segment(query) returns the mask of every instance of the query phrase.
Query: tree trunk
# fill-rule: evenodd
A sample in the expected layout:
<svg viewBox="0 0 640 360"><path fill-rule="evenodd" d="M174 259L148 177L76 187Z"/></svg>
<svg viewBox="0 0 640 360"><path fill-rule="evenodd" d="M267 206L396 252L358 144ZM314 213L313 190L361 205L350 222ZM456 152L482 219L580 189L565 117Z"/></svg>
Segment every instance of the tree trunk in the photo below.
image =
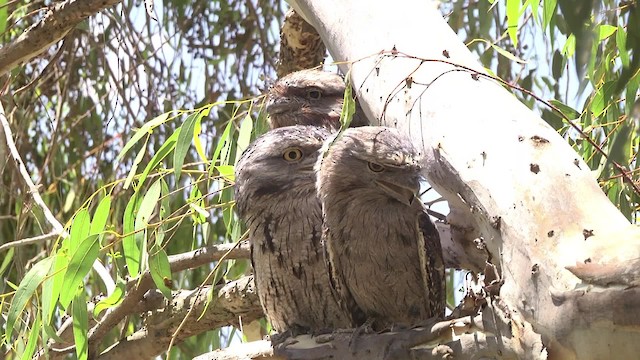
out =
<svg viewBox="0 0 640 360"><path fill-rule="evenodd" d="M485 244L492 261L499 267L504 284L499 295L512 311L523 316L541 336L551 358L575 359L634 358L640 350L640 291L636 288L598 283L591 272L589 287L565 267L591 263L595 243L600 250L615 247L617 252L598 265L604 271L637 254L638 234L598 187L590 169L559 134L496 81L486 76L483 69L429 1L405 0L401 5L386 2L326 0L322 1L298 0L293 6L317 29L333 57L345 72L349 71L360 103L374 123L395 127L409 135L424 151L429 182L448 200L451 210L449 217L454 242L471 252L480 244ZM636 278L619 283L635 285Z"/></svg>

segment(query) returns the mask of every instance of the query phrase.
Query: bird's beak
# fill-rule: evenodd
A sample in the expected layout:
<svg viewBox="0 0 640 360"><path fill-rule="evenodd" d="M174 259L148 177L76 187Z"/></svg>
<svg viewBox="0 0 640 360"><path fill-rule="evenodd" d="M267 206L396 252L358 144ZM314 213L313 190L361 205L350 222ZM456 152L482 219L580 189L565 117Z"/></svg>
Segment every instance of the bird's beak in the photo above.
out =
<svg viewBox="0 0 640 360"><path fill-rule="evenodd" d="M296 104L287 97L284 97L273 100L270 100L267 105L267 112L271 114L278 114L288 112L295 109Z"/></svg>
<svg viewBox="0 0 640 360"><path fill-rule="evenodd" d="M376 180L377 185L379 185L386 193L400 202L409 206L413 206L422 205L418 197L419 189L419 183L415 181L415 184L409 183L406 184L392 183L385 181L380 180Z"/></svg>

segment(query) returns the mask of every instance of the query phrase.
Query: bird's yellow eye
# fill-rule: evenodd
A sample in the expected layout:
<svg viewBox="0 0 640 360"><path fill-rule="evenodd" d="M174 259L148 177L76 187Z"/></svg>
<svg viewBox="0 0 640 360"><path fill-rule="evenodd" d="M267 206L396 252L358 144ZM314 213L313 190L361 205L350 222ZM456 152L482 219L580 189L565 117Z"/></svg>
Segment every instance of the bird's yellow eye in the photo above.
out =
<svg viewBox="0 0 640 360"><path fill-rule="evenodd" d="M283 158L287 161L291 162L295 162L301 160L303 156L303 155L302 151L298 148L296 148L292 147L285 150L283 154Z"/></svg>
<svg viewBox="0 0 640 360"><path fill-rule="evenodd" d="M322 96L321 90L314 88L307 90L307 95L309 99L315 100L319 100Z"/></svg>
<svg viewBox="0 0 640 360"><path fill-rule="evenodd" d="M385 170L385 167L382 165L372 162L368 162L368 166L371 171L376 172L381 172Z"/></svg>

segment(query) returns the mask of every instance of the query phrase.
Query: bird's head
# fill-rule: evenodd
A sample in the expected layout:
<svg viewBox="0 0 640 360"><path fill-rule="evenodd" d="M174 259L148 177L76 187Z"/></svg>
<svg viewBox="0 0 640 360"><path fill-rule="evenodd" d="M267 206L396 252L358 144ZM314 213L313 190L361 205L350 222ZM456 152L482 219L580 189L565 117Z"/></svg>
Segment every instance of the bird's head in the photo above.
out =
<svg viewBox="0 0 640 360"><path fill-rule="evenodd" d="M326 129L310 126L292 126L274 129L257 138L243 154L236 165L235 178L236 200L240 216L249 207L262 202L267 198L276 198L280 200L279 196L293 196L307 192L315 195L315 177L314 166L318 156L318 152L324 141L330 134Z"/></svg>
<svg viewBox="0 0 640 360"><path fill-rule="evenodd" d="M271 129L294 125L309 125L322 126L333 129L340 128L339 120L342 107L345 85L343 78L334 73L317 70L302 70L287 75L278 80L269 90L268 95L267 113L270 117L269 121Z"/></svg>
<svg viewBox="0 0 640 360"><path fill-rule="evenodd" d="M408 138L400 134L396 129L383 127L368 126L348 129L338 136L337 141L327 140L317 165L319 194L323 193L322 187L328 186L336 189L355 190L354 194L372 201L376 200L395 201L409 206L421 208L421 204L418 198L420 183L421 159L416 149Z"/></svg>

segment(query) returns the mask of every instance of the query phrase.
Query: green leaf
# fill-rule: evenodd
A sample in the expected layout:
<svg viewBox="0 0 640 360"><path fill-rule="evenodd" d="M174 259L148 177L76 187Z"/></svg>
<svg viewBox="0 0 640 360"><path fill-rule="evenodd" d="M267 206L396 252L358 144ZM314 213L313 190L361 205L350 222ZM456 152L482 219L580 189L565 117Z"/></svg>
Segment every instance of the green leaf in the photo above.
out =
<svg viewBox="0 0 640 360"><path fill-rule="evenodd" d="M122 278L118 278L114 291L106 298L98 302L94 308L93 313L93 318L98 318L99 314L104 310L108 309L117 305L123 300L125 292L126 284Z"/></svg>
<svg viewBox="0 0 640 360"><path fill-rule="evenodd" d="M490 43L490 46L496 51L503 56L515 62L522 64L526 64L527 62L517 57L509 52L505 50L500 47Z"/></svg>
<svg viewBox="0 0 640 360"><path fill-rule="evenodd" d="M518 44L518 39L517 35L518 31L518 25L520 16L521 2L520 0L507 0L506 3L507 29L507 32L515 48L517 48Z"/></svg>
<svg viewBox="0 0 640 360"><path fill-rule="evenodd" d="M529 6L531 7L531 12L534 18L534 20L538 25L539 23L539 16L538 12L540 0L526 0L524 7Z"/></svg>
<svg viewBox="0 0 640 360"><path fill-rule="evenodd" d="M77 248L81 241L85 239L90 233L91 221L90 215L87 209L81 209L74 218L71 228L69 240L69 248L71 253Z"/></svg>
<svg viewBox="0 0 640 360"><path fill-rule="evenodd" d="M233 124L234 123L230 121L227 125L224 131L219 139L212 158L212 165L216 164L219 159L222 150L225 146L230 140L230 132ZM215 168L214 167L212 166L210 169L210 176ZM222 165L227 165L225 164L219 164Z"/></svg>
<svg viewBox="0 0 640 360"><path fill-rule="evenodd" d="M559 101L554 99L555 100L550 100L550 103L554 106L559 109L562 114L568 119L570 120L574 120L580 117L581 114L577 111L571 107Z"/></svg>
<svg viewBox="0 0 640 360"><path fill-rule="evenodd" d="M133 278L138 276L140 269L141 254L139 245L136 241L136 237L133 233L135 230L135 221L140 205L140 198L138 193L135 193L133 197L129 201L125 209L123 220L123 230L124 234L130 234L125 236L122 241L123 251L129 275Z"/></svg>
<svg viewBox="0 0 640 360"><path fill-rule="evenodd" d="M49 274L50 276L43 285L42 296L43 312L44 310L43 316L47 325L51 323L54 315L59 296L62 290L62 286L69 261L68 255L68 248L63 243L63 247L55 254L55 263Z"/></svg>
<svg viewBox="0 0 640 360"><path fill-rule="evenodd" d="M157 287L168 300L172 298L171 289L166 284L171 283L172 276L169 261L165 251L154 244L149 253L149 269L153 280Z"/></svg>
<svg viewBox="0 0 640 360"><path fill-rule="evenodd" d="M5 272L8 268L11 263L12 265L12 261L15 253L15 247L13 247L6 251L4 255L2 262L0 265L0 277L2 277Z"/></svg>
<svg viewBox="0 0 640 360"><path fill-rule="evenodd" d="M116 159L117 162L121 161L125 154L141 139L146 135L150 134L154 128L162 124L168 120L171 113L172 112L168 112L160 115L144 124L133 136L127 143L123 148L120 153Z"/></svg>
<svg viewBox="0 0 640 360"><path fill-rule="evenodd" d="M570 58L574 56L576 43L576 38L574 34L571 34L567 39L563 48L562 53L566 58Z"/></svg>
<svg viewBox="0 0 640 360"><path fill-rule="evenodd" d="M195 126L197 119L198 113L194 113L187 117L187 118L182 126L178 137L174 154L174 171L176 178L176 182L178 182L180 177L183 163L192 142L194 131Z"/></svg>
<svg viewBox="0 0 640 360"><path fill-rule="evenodd" d="M557 6L557 0L543 0L543 31L546 30L555 15Z"/></svg>
<svg viewBox="0 0 640 360"><path fill-rule="evenodd" d="M249 145L251 141L251 136L253 129L253 120L249 114L241 121L238 137L236 143L236 158L234 163L237 163L243 153Z"/></svg>
<svg viewBox="0 0 640 360"><path fill-rule="evenodd" d="M102 233L106 225L111 205L111 199L110 195L108 195L102 199L97 208L94 214L90 229L90 234L98 234Z"/></svg>
<svg viewBox="0 0 640 360"><path fill-rule="evenodd" d="M164 143L160 148L154 155L151 160L147 165L139 178L138 182L138 186L143 185L150 172L155 169L158 164L174 149L180 132L181 128L178 128Z"/></svg>
<svg viewBox="0 0 640 360"><path fill-rule="evenodd" d="M87 305L84 291L78 291L73 300L72 311L73 332L77 357L80 360L84 360L88 359L88 318Z"/></svg>
<svg viewBox="0 0 640 360"><path fill-rule="evenodd" d="M29 360L31 359L38 344L38 335L41 329L41 318L39 312L36 312L35 320L30 330L29 335L28 342L26 347L21 357L21 360Z"/></svg>
<svg viewBox="0 0 640 360"><path fill-rule="evenodd" d="M126 178L123 187L124 189L128 189L133 179L137 172L137 169L143 158L146 153L146 147L147 146L143 146L139 151ZM145 144L146 145L146 141Z"/></svg>
<svg viewBox="0 0 640 360"><path fill-rule="evenodd" d="M70 251L71 257L67 270L65 273L62 288L65 290L60 293L60 303L66 310L77 292L78 287L82 284L84 278L88 273L99 254L99 235L90 235L83 240L75 251Z"/></svg>
<svg viewBox="0 0 640 360"><path fill-rule="evenodd" d="M146 228L149 220L153 214L161 194L161 180L163 179L158 179L151 185L147 192L144 196L141 202L140 207L137 213L135 221L135 230L140 230Z"/></svg>
<svg viewBox="0 0 640 360"><path fill-rule="evenodd" d="M351 82L349 74L345 78L345 90L343 98L343 106L341 111L340 120L341 127L344 129L348 128L352 120L355 113L355 100L353 99L352 92Z"/></svg>
<svg viewBox="0 0 640 360"><path fill-rule="evenodd" d="M4 34L6 30L8 15L8 8L7 4L8 0L0 0L0 34Z"/></svg>
<svg viewBox="0 0 640 360"><path fill-rule="evenodd" d="M40 285L49 271L54 259L53 257L49 257L42 260L36 264L28 271L19 285L9 307L6 322L6 330L5 334L7 341L10 341L16 322L22 313L27 303Z"/></svg>
<svg viewBox="0 0 640 360"><path fill-rule="evenodd" d="M621 61L624 67L629 67L630 58L628 53L626 44L627 40L627 35L622 26L618 26L616 34L616 44Z"/></svg>
<svg viewBox="0 0 640 360"><path fill-rule="evenodd" d="M598 26L598 41L602 41L606 39L615 33L617 29L617 27L615 26L603 24Z"/></svg>
<svg viewBox="0 0 640 360"><path fill-rule="evenodd" d="M627 165L631 162L632 156L632 151L633 147L631 143L631 139L632 129L628 122L624 122L618 129L613 137L613 140L609 148L609 153L608 162L612 161L620 164Z"/></svg>
<svg viewBox="0 0 640 360"><path fill-rule="evenodd" d="M222 165L214 167L218 170L219 174L230 181L234 181L235 179L235 167L232 165Z"/></svg>
<svg viewBox="0 0 640 360"><path fill-rule="evenodd" d="M594 117L598 117L602 115L611 104L609 104L609 100L611 99L612 93L616 85L616 81L609 81L597 89L590 106L590 109Z"/></svg>

